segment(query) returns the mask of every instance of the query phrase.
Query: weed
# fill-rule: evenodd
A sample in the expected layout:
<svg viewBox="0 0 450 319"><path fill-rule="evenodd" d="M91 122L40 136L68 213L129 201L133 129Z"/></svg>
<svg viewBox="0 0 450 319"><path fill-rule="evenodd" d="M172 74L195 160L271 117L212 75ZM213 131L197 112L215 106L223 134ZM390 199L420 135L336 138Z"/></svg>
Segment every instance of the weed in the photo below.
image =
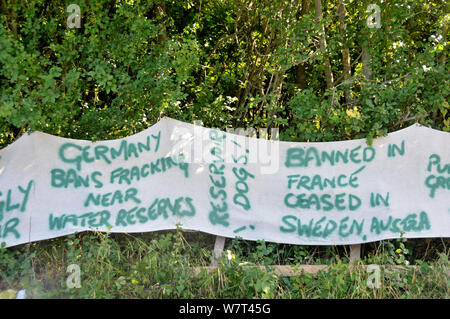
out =
<svg viewBox="0 0 450 319"><path fill-rule="evenodd" d="M344 247L297 246L271 243L263 241L249 242L238 238L227 240L225 250L217 268L212 271L203 270L195 276L191 268L209 265L215 236L178 230L141 234L119 234L86 232L10 248L0 247L0 289L26 290L29 298L445 298L449 298L448 255L448 244L443 240L426 240L421 243L403 238L364 245L364 257L353 268L349 267L347 251ZM326 264L330 267L315 274L304 274L288 277L274 275L274 265ZM380 270L379 287L368 285L368 264L377 264ZM79 276L79 288L70 284L69 276ZM79 273L68 273L69 265L78 265Z"/></svg>

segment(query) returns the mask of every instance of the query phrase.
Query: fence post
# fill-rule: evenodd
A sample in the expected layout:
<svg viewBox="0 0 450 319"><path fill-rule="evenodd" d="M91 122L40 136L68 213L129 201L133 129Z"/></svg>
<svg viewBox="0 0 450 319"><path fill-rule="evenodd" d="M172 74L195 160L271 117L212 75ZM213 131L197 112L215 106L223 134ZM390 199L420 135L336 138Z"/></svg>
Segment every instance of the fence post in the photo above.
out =
<svg viewBox="0 0 450 319"><path fill-rule="evenodd" d="M361 244L358 244L354 245L350 245L350 261L351 263L361 258Z"/></svg>
<svg viewBox="0 0 450 319"><path fill-rule="evenodd" d="M225 243L225 237L220 236L216 236L216 237L213 254L211 262L211 266L214 267L218 266L218 261L221 256L224 249Z"/></svg>

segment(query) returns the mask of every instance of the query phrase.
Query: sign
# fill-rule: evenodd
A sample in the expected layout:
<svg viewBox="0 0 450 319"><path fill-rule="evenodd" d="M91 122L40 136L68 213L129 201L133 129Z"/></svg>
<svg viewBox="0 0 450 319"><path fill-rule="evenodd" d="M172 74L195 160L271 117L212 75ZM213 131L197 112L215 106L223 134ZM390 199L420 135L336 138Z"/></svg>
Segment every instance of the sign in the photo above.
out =
<svg viewBox="0 0 450 319"><path fill-rule="evenodd" d="M39 132L27 134L0 151L0 242L6 242L7 247L89 230L105 232L147 232L181 227L222 236L291 244L322 245L356 244L400 237L413 238L450 237L450 134L421 126L417 124L375 140L372 146L367 145L365 139L333 142L310 143L284 142L246 137L164 118L149 129L123 139L94 142L57 137Z"/></svg>

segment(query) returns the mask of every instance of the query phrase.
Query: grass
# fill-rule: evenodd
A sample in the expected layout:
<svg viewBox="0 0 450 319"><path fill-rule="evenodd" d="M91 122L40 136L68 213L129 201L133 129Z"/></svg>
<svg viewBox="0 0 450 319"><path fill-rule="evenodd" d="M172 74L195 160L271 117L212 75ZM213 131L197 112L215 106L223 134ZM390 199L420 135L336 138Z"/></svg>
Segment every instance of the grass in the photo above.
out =
<svg viewBox="0 0 450 319"><path fill-rule="evenodd" d="M300 246L227 239L224 256L220 260L219 267L210 273L204 270L194 277L192 267L210 265L215 237L204 233L179 230L139 234L118 234L87 232L0 250L0 291L26 289L28 297L33 298L445 298L449 298L449 260L448 239L390 240L363 245L363 257L354 268L348 267L349 248L342 246ZM290 265L307 264L328 264L328 268L313 274L304 273L297 276L277 276L272 272L273 265ZM370 272L363 265L379 264L375 272ZM389 265L413 265L416 267L390 268ZM257 268L247 265L262 265L266 267Z"/></svg>

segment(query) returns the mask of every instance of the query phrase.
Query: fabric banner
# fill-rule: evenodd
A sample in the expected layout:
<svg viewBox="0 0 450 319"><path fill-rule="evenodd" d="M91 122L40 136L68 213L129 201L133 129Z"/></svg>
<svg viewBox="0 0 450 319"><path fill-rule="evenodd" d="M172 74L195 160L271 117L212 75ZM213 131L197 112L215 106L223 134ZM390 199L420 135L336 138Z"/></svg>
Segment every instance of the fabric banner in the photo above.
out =
<svg viewBox="0 0 450 319"><path fill-rule="evenodd" d="M450 237L450 134L416 124L376 139L370 147L364 139L333 142L286 142L252 138L164 118L149 129L123 139L93 142L58 137L39 132L24 135L15 142L0 151L0 242L5 242L7 247L84 231L119 232L145 232L180 228L200 231L222 236L281 243L313 245L355 244L402 237L413 238Z"/></svg>

